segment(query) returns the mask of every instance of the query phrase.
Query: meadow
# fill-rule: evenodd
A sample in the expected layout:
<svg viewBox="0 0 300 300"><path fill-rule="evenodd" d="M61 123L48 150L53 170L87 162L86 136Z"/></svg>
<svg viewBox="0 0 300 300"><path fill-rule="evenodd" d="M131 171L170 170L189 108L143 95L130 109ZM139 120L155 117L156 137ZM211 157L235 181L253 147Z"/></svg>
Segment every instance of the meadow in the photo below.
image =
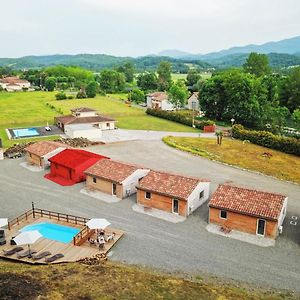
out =
<svg viewBox="0 0 300 300"><path fill-rule="evenodd" d="M85 106L96 109L101 114L108 115L114 118L118 121L117 126L120 128L131 129L167 131L184 132L195 132L196 129L173 122L146 115L144 109L134 106L130 107L118 98L122 95L112 96L113 95L104 96L97 96L92 99L74 99L57 101L55 98L55 92L30 92L8 93L2 92L0 95L0 106L1 110L0 119L0 137L4 143L4 146L7 147L15 143L15 140L9 141L5 131L6 128L24 127L33 126L46 126L47 122L53 124L55 116L63 114L70 114L70 109Z"/></svg>

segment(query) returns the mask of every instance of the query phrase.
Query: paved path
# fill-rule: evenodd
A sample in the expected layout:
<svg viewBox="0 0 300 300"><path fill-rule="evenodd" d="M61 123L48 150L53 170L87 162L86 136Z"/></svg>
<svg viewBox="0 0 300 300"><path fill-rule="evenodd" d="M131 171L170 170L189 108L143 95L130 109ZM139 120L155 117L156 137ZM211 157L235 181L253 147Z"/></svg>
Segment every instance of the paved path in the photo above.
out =
<svg viewBox="0 0 300 300"><path fill-rule="evenodd" d="M111 259L128 263L147 265L171 271L177 270L194 274L200 274L207 273L237 280L245 281L258 285L290 289L300 291L300 224L293 226L288 224L292 215L300 216L300 186L279 181L271 178L240 170L223 165L170 148L158 141L137 141L92 147L89 149L116 159L143 164L153 168L172 171L195 176L206 177L212 179L212 190L215 190L218 183L228 182L262 188L271 191L277 191L288 195L290 199L283 234L276 243L275 247L264 248L221 236L209 233L205 228L207 224L207 206L204 205L182 223L175 224L132 211L134 198L122 200L118 203L108 204L80 193L82 183L72 187L61 187L50 181L44 179L41 173L33 173L19 166L22 159L12 160L5 160L0 162L0 217L13 217L29 208L33 200L38 207L89 217L103 217L108 219L114 228L119 228L126 231L124 238L113 248Z"/></svg>

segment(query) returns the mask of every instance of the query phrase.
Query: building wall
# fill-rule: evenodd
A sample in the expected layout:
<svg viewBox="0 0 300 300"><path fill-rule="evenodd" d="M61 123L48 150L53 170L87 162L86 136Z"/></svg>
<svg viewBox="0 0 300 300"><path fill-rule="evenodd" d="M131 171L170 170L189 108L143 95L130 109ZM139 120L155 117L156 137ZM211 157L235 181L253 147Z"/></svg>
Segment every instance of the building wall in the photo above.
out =
<svg viewBox="0 0 300 300"><path fill-rule="evenodd" d="M43 156L43 167L46 168L50 166L50 164L49 159L55 155L66 149L67 148L61 147L58 148L50 152Z"/></svg>
<svg viewBox="0 0 300 300"><path fill-rule="evenodd" d="M66 126L65 127L65 134L72 138L82 137L83 138L92 139L101 138L102 136L102 130L100 129L94 128L82 130L77 130L74 128L72 128L72 125L68 125Z"/></svg>
<svg viewBox="0 0 300 300"><path fill-rule="evenodd" d="M192 97L188 99L188 106L187 104L188 109L192 110L193 108L193 104L191 103L195 103L194 108L197 111L199 111L199 103L198 99L194 96L192 96Z"/></svg>
<svg viewBox="0 0 300 300"><path fill-rule="evenodd" d="M112 186L113 182L104 179L98 178L96 178L96 183L93 182L93 176L87 175L86 178L86 186L88 189L92 189L100 191L107 194L112 195ZM123 199L123 186L120 184L116 184L116 197Z"/></svg>
<svg viewBox="0 0 300 300"><path fill-rule="evenodd" d="M123 197L125 197L136 193L137 191L136 186L137 186L140 179L147 175L150 171L151 170L145 169L139 169L126 178L123 182ZM130 191L129 193L126 191Z"/></svg>
<svg viewBox="0 0 300 300"><path fill-rule="evenodd" d="M106 121L108 122L103 122L99 123L99 128L103 130L111 130L115 129L115 121Z"/></svg>
<svg viewBox="0 0 300 300"><path fill-rule="evenodd" d="M209 192L210 182L200 182L188 198L187 204L188 206L188 214L190 214L198 208L204 203L208 200L209 196ZM200 198L200 194L203 190L204 194L202 198Z"/></svg>
<svg viewBox="0 0 300 300"><path fill-rule="evenodd" d="M148 108L152 108L152 97L151 96L147 96L147 100L146 103L147 101L147 106Z"/></svg>
<svg viewBox="0 0 300 300"><path fill-rule="evenodd" d="M28 164L31 164L36 165L42 168L44 167L43 160L40 156L27 152L26 153L26 154L25 158Z"/></svg>
<svg viewBox="0 0 300 300"><path fill-rule="evenodd" d="M167 100L163 100L161 103L161 109L164 110L174 110L175 108L173 104Z"/></svg>
<svg viewBox="0 0 300 300"><path fill-rule="evenodd" d="M73 112L72 115L79 117L86 117L97 116L97 112L96 111L93 111L89 112Z"/></svg>
<svg viewBox="0 0 300 300"><path fill-rule="evenodd" d="M171 213L172 213L172 202L173 198L151 192L151 200L145 199L145 191L138 189L137 190L137 203L147 207L155 208L161 210ZM179 215L183 216L187 216L187 202L183 200L179 200Z"/></svg>
<svg viewBox="0 0 300 300"><path fill-rule="evenodd" d="M221 226L225 226L233 229L245 232L252 234L256 234L257 226L257 222L259 218L227 211L227 220L219 218L220 213L220 209L214 208L209 208L209 223L213 223ZM278 222L270 220L266 220L265 236L271 238L276 238L278 229Z"/></svg>

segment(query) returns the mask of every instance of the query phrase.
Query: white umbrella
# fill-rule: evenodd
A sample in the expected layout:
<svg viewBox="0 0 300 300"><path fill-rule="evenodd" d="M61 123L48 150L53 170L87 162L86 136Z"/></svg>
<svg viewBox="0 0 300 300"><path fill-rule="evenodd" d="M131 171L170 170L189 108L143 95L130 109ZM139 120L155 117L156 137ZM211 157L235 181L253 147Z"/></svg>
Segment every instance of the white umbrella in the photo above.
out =
<svg viewBox="0 0 300 300"><path fill-rule="evenodd" d="M38 230L34 230L32 231L26 231L22 232L14 238L13 239L17 245L23 245L27 244L28 246L29 252L29 256L27 257L31 257L30 248L30 244L31 244L35 243L38 239L42 237L42 235Z"/></svg>
<svg viewBox="0 0 300 300"><path fill-rule="evenodd" d="M0 227L3 227L7 225L8 223L8 219L6 218L0 218Z"/></svg>
<svg viewBox="0 0 300 300"><path fill-rule="evenodd" d="M101 219L101 218L99 219L95 218L90 220L85 224L91 229L104 229L111 224L111 223L106 220L107 219Z"/></svg>

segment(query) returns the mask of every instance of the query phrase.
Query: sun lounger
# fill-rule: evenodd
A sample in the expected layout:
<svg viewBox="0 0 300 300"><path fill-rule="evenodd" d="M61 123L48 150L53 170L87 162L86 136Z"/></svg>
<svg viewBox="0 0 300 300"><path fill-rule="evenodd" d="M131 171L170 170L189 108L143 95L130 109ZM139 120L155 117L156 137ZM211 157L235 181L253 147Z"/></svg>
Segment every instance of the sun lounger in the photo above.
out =
<svg viewBox="0 0 300 300"><path fill-rule="evenodd" d="M34 254L38 252L35 250L27 250L21 253L17 253L17 257L20 258L24 258L28 257L32 254Z"/></svg>
<svg viewBox="0 0 300 300"><path fill-rule="evenodd" d="M9 256L21 251L25 249L22 247L15 247L15 248L8 250L3 250L5 256Z"/></svg>
<svg viewBox="0 0 300 300"><path fill-rule="evenodd" d="M34 260L38 260L46 257L47 256L51 255L51 252L47 251L45 251L40 253L39 253L32 256L33 261Z"/></svg>
<svg viewBox="0 0 300 300"><path fill-rule="evenodd" d="M56 254L50 257L45 259L45 262L49 263L52 262L56 261L56 260L61 258L65 256L64 255L60 253L59 253L57 254Z"/></svg>

